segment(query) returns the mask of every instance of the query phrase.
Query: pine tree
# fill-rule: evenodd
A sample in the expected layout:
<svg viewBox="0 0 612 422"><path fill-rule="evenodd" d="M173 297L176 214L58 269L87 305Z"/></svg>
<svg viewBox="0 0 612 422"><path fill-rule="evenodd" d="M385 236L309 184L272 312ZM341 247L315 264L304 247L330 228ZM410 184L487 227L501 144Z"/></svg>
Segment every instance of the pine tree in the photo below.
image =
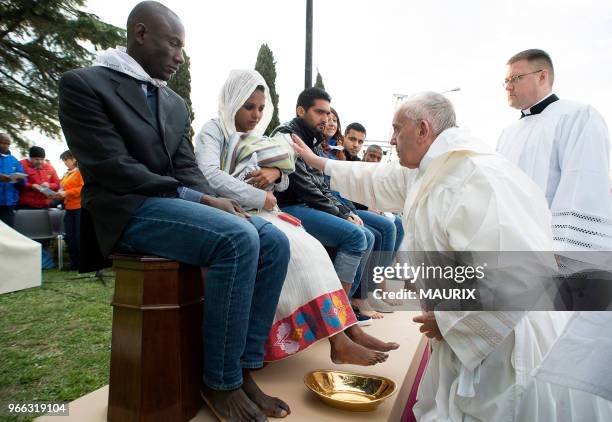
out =
<svg viewBox="0 0 612 422"><path fill-rule="evenodd" d="M323 82L322 77L318 69L317 70L317 75L315 85L315 87L321 88L321 89L325 90L325 87Z"/></svg>
<svg viewBox="0 0 612 422"><path fill-rule="evenodd" d="M113 47L124 42L125 33L122 29L103 22L95 15L79 10L85 5L85 0L1 0L0 5L0 132L8 132L22 150L27 149L28 141L21 135L24 131L36 128L49 137L59 138L61 131L57 117L58 97L58 83L62 73L72 69L91 65L94 56L89 45L99 48Z"/></svg>
<svg viewBox="0 0 612 422"><path fill-rule="evenodd" d="M185 100L190 114L190 121L193 122L195 115L193 111L192 104L190 96L191 92L190 60L189 56L183 51L185 62L180 66L178 70L168 82L168 86L175 92ZM194 132L193 128L191 126L190 138L193 138Z"/></svg>
<svg viewBox="0 0 612 422"><path fill-rule="evenodd" d="M276 76L276 63L272 51L266 44L262 44L259 50L256 62L255 68L263 77L267 84L270 91L270 94L274 108L274 112L270 123L266 129L264 134L269 135L280 123L278 116L278 100L279 98L276 92L275 84Z"/></svg>

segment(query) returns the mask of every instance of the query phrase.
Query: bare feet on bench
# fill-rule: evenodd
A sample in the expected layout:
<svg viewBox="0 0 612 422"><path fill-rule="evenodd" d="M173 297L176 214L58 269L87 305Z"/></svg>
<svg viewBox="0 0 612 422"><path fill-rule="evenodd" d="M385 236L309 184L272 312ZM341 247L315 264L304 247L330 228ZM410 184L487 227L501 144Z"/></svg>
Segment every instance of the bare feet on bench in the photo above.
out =
<svg viewBox="0 0 612 422"><path fill-rule="evenodd" d="M364 299L353 299L352 302L353 306L360 310L362 315L368 316L374 319L381 319L385 316L373 309L369 303Z"/></svg>
<svg viewBox="0 0 612 422"><path fill-rule="evenodd" d="M394 342L385 342L374 337L370 335L365 332L357 325L353 325L345 330L348 337L354 342L366 348L383 352L386 352L397 349L399 348L399 344Z"/></svg>
<svg viewBox="0 0 612 422"><path fill-rule="evenodd" d="M358 344L350 339L344 332L341 332L329 338L331 349L331 361L337 364L352 364L366 366L374 365L386 361L388 355L379 351L371 350Z"/></svg>
<svg viewBox="0 0 612 422"><path fill-rule="evenodd" d="M283 418L291 413L289 406L285 402L278 398L269 396L264 393L254 381L249 370L243 368L243 383L242 388L251 401L257 405L266 416L278 418Z"/></svg>
<svg viewBox="0 0 612 422"><path fill-rule="evenodd" d="M268 421L266 417L260 410L255 403L251 401L242 388L229 391L221 391L213 390L203 385L201 391L201 395L208 406L217 418L222 422L239 422L244 421L259 422Z"/></svg>

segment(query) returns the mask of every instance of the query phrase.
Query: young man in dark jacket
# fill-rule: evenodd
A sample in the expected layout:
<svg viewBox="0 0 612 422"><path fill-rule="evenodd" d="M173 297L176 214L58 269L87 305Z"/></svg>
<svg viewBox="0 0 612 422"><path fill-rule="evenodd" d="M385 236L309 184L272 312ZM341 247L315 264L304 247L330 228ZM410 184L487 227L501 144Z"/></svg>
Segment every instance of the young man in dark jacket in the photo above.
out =
<svg viewBox="0 0 612 422"><path fill-rule="evenodd" d="M295 172L289 175L289 188L283 192L275 192L280 207L284 211L300 219L307 232L319 240L323 245L338 250L334 259L334 266L345 290L349 294L354 281L358 282L374 242L374 236L363 224L360 218L338 199L334 195L325 182L323 172L308 165L301 158L297 158ZM291 133L297 135L313 150L319 145L323 138L323 133L330 111L331 96L322 89L315 87L305 89L298 97L296 108L296 117L289 122L277 127L272 133ZM367 335L358 326L353 326L345 331L355 342L369 348L382 351L388 351L398 348L397 343L386 343Z"/></svg>
<svg viewBox="0 0 612 422"><path fill-rule="evenodd" d="M326 246L336 248L337 252L334 264L339 277L348 294L362 259L366 260L371 247L368 241L368 236L372 237L355 214L335 197L326 184L322 172L307 165L302 159L297 158L295 172L289 175L289 186L286 191L276 193L279 207L301 220L306 230ZM331 97L322 89L314 87L305 90L299 95L296 108L296 118L276 128L273 133L293 133L300 137L312 150L323 140L323 133L330 111Z"/></svg>

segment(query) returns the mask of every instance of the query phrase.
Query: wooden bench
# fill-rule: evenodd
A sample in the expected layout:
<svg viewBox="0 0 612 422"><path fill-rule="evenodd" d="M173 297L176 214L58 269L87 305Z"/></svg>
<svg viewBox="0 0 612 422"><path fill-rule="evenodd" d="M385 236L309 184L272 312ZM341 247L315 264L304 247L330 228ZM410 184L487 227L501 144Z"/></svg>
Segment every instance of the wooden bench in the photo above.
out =
<svg viewBox="0 0 612 422"><path fill-rule="evenodd" d="M200 389L202 370L202 345L203 289L201 269L162 258L149 256L115 254L111 257L116 274L115 291L113 301L112 345L107 419L114 422L189 421L201 407Z"/></svg>

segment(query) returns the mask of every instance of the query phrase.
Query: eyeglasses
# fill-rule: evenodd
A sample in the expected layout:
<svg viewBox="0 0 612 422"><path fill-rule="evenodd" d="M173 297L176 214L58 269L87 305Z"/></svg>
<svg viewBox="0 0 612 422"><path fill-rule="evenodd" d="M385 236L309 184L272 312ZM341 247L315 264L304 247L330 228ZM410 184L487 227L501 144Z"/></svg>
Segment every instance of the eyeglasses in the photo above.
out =
<svg viewBox="0 0 612 422"><path fill-rule="evenodd" d="M529 75L538 73L544 70L542 69L539 70L519 75L516 75L506 79L502 82L502 86L505 87L509 84L513 85L520 81L523 77Z"/></svg>

